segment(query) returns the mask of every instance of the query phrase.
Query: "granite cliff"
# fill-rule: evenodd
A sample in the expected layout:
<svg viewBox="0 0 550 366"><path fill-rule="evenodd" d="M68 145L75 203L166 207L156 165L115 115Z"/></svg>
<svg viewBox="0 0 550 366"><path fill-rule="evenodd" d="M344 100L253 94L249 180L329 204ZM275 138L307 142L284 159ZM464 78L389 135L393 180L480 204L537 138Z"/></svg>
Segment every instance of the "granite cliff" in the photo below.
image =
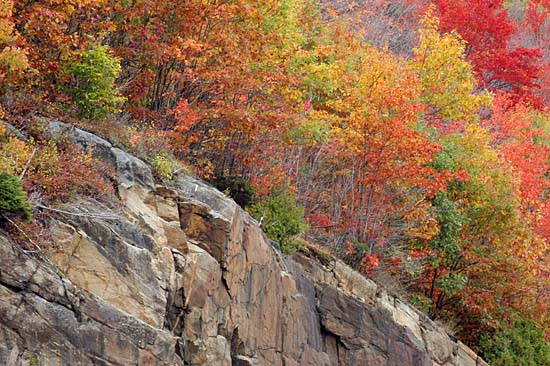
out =
<svg viewBox="0 0 550 366"><path fill-rule="evenodd" d="M231 200L202 181L186 176L178 177L170 187L156 184L147 164L94 135L59 122L51 122L50 129L112 164L116 171L117 187L121 208L115 209L84 197L68 207L51 225L53 243L43 259L25 252L0 233L0 365L87 366L177 366L181 365L212 366L354 366L358 365L403 366L466 366L485 365L470 349L448 335L424 315L337 260L320 261L298 254L291 256L284 255L265 237L257 223Z"/></svg>

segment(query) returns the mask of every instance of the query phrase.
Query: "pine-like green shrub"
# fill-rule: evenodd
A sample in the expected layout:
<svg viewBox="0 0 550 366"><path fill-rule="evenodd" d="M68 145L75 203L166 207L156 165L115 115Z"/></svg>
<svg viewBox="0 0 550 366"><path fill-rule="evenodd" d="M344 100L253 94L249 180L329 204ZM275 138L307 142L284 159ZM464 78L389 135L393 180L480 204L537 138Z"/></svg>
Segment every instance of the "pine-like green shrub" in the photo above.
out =
<svg viewBox="0 0 550 366"><path fill-rule="evenodd" d="M544 331L534 326L531 321L524 320L516 322L513 326L503 327L483 336L480 341L480 352L482 356L490 365L495 366L550 366L550 343L546 341Z"/></svg>
<svg viewBox="0 0 550 366"><path fill-rule="evenodd" d="M262 222L262 228L269 238L278 242L284 252L291 251L293 242L292 237L298 234L305 232L308 228L308 226L304 219L304 208L296 204L296 199L288 193L283 191L277 191L266 197L250 207L249 211L253 217Z"/></svg>
<svg viewBox="0 0 550 366"><path fill-rule="evenodd" d="M84 116L90 118L100 118L110 113L118 112L117 107L126 100L121 96L115 84L115 82L121 71L121 66L119 60L111 54L108 46L98 45L93 48L76 54L78 58L67 65L66 70L67 75L71 76L71 81L69 85L63 89L66 93L70 95L79 108L80 113Z"/></svg>
<svg viewBox="0 0 550 366"><path fill-rule="evenodd" d="M3 172L0 175L0 214L8 216L15 215L19 215L26 219L31 219L32 217L31 209L25 192L22 187L21 181L17 176Z"/></svg>

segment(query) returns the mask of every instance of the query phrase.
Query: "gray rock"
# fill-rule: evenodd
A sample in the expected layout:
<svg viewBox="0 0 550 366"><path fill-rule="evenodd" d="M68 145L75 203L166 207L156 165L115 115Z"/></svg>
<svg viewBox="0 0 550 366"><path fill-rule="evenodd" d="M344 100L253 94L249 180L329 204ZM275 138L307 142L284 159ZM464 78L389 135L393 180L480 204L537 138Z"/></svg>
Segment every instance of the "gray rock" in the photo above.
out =
<svg viewBox="0 0 550 366"><path fill-rule="evenodd" d="M12 125L6 122L4 122L0 120L0 123L3 124L6 129L6 135L9 136L13 136L23 141L27 141L27 139L21 132L21 131L16 128Z"/></svg>
<svg viewBox="0 0 550 366"><path fill-rule="evenodd" d="M113 165L116 170L119 183L128 188L135 185L139 185L149 190L155 190L153 177L150 167L143 161L113 146L107 141L93 134L56 120L49 123L49 130L52 135L70 139L71 141L84 151L93 153L97 157L101 158Z"/></svg>
<svg viewBox="0 0 550 366"><path fill-rule="evenodd" d="M147 359L152 362L147 365L184 365L173 352L176 341L175 337L161 329L156 329L127 314L85 291L80 291L69 282L63 280L49 264L43 263L19 250L5 236L0 236L1 260L11 266L3 266L0 276L0 337L4 339L0 348L0 360L7 365L16 365L31 364L52 366L81 365L95 365L100 361L107 365L131 365L140 364L140 360Z"/></svg>

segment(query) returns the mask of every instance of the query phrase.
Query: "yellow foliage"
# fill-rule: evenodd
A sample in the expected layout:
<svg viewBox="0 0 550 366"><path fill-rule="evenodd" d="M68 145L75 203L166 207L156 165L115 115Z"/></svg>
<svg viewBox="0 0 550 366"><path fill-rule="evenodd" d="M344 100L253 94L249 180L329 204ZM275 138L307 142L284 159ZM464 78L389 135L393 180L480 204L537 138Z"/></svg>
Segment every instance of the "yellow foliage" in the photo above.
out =
<svg viewBox="0 0 550 366"><path fill-rule="evenodd" d="M9 174L18 175L21 173L26 163L32 154L32 147L28 144L15 137L8 137L6 143L0 144L0 173L5 172ZM0 126L5 128L1 123ZM4 139L3 135L0 139Z"/></svg>
<svg viewBox="0 0 550 366"><path fill-rule="evenodd" d="M338 88L340 98L336 99L328 104L341 116L346 116L343 123L335 128L337 134L341 133L351 149L364 150L365 136L376 139L379 134L381 139L385 128L389 128L396 121L401 121L407 124L413 122L416 118L415 100L419 96L416 76L408 70L405 63L388 52L372 47L365 47L359 54L352 67L349 66L351 62L345 59L335 65L340 75L332 75L335 79L343 81Z"/></svg>
<svg viewBox="0 0 550 366"><path fill-rule="evenodd" d="M465 209L470 211L469 216L477 218L471 224L472 234L480 237L484 235L495 238L494 232L503 238L514 234L514 228L519 227L517 211L518 205L518 183L509 173L510 167L499 156L497 152L490 144L491 137L488 131L474 123L470 123L463 134L449 136L442 141L449 155L456 163L455 169L467 172L469 179L468 183L465 187L461 201Z"/></svg>
<svg viewBox="0 0 550 366"><path fill-rule="evenodd" d="M413 239L431 240L439 234L440 230L439 224L430 211L432 208L428 201L423 200L417 203L413 209L406 213L403 218L409 225L404 230L404 234Z"/></svg>
<svg viewBox="0 0 550 366"><path fill-rule="evenodd" d="M477 83L474 76L471 64L465 58L466 43L457 32L440 35L439 30L439 20L429 12L421 21L422 27L420 31L420 47L414 50L414 58L410 62L410 67L419 77L421 84L421 101L431 106L430 114L437 115L444 119L457 121L462 120L473 121L477 119L476 113L481 107L490 105L492 97L488 92L476 93Z"/></svg>
<svg viewBox="0 0 550 366"><path fill-rule="evenodd" d="M29 64L27 59L26 52L17 46L17 35L14 29L14 24L11 19L13 6L14 5L12 0L0 0L0 77L4 78L8 75L18 74L28 68ZM0 86L6 82L4 81L0 81Z"/></svg>

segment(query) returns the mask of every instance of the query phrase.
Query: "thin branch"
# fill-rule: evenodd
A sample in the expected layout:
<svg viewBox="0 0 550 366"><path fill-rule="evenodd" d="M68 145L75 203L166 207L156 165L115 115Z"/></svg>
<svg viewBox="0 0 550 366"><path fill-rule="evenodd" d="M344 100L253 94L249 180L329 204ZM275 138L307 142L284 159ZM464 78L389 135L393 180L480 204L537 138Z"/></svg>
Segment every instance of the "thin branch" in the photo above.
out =
<svg viewBox="0 0 550 366"><path fill-rule="evenodd" d="M37 203L36 207L55 212L63 214L66 214L74 216L84 217L88 217L101 219L112 220L122 220L121 216L116 215L102 214L97 214L85 212L73 212L57 209L56 209L38 204Z"/></svg>
<svg viewBox="0 0 550 366"><path fill-rule="evenodd" d="M37 150L38 149L34 148L30 157L27 161L23 170L19 178L22 180L27 171L34 156Z"/></svg>
<svg viewBox="0 0 550 366"><path fill-rule="evenodd" d="M2 217L15 227L20 233L22 233L25 238L33 245L38 249L36 251L24 250L25 253L30 253L43 252L42 248L37 244L27 235L25 231L18 226L15 222L5 215L2 215Z"/></svg>

